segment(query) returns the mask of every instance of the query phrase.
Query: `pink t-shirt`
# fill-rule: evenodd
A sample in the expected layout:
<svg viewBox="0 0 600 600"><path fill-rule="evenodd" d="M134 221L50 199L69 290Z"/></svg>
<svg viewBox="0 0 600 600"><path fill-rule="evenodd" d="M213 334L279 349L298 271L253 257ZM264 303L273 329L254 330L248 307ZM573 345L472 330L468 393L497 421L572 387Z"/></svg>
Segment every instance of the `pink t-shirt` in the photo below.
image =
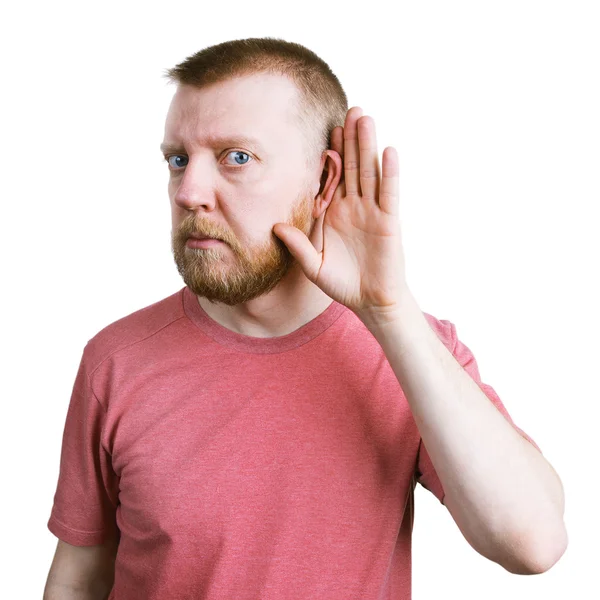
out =
<svg viewBox="0 0 600 600"><path fill-rule="evenodd" d="M418 481L442 502L444 493L398 382L378 342L354 313L336 301L316 318L288 335L260 339L231 331L209 318L187 286L174 294L110 324L90 339L84 348L66 417L58 481L48 528L57 537L77 547L99 544L112 536L120 536L113 589L108 600L197 600L246 599L409 600L411 596L411 537L414 515L414 488ZM481 382L474 355L457 337L453 323L423 313L436 334L516 430L537 447L534 441L514 423L492 387Z"/></svg>

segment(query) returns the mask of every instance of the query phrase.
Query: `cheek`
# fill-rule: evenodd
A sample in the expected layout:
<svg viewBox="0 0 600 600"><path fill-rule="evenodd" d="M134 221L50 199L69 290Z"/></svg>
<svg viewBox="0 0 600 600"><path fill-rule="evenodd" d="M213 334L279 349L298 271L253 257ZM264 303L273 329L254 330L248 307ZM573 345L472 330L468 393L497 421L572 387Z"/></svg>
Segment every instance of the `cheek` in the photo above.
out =
<svg viewBox="0 0 600 600"><path fill-rule="evenodd" d="M168 195L171 200L172 201L178 189L179 185L179 184L174 178L170 177L169 178L167 186Z"/></svg>

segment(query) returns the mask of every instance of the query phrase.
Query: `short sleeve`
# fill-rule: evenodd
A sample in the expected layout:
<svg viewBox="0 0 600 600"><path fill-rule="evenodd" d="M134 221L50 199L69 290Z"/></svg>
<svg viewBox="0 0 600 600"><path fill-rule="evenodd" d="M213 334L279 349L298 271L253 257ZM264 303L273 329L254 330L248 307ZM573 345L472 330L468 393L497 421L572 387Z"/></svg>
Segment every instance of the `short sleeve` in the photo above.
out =
<svg viewBox="0 0 600 600"><path fill-rule="evenodd" d="M441 320L436 323L441 324L439 328L434 326L433 328L452 353L459 363L477 384L480 388L518 433L531 443L541 452L540 448L532 438L515 424L499 397L491 385L482 382L475 357L469 348L457 338L456 328L450 321ZM425 446L421 437L417 456L415 478L420 484L435 495L443 505L444 490Z"/></svg>
<svg viewBox="0 0 600 600"><path fill-rule="evenodd" d="M102 445L101 436L105 420L105 410L93 392L86 363L86 353L84 349L73 387L64 427L58 480L50 517L46 527L58 538L76 546L87 546L100 544L119 535L116 523L116 508L118 501L118 479L112 468L111 457Z"/></svg>

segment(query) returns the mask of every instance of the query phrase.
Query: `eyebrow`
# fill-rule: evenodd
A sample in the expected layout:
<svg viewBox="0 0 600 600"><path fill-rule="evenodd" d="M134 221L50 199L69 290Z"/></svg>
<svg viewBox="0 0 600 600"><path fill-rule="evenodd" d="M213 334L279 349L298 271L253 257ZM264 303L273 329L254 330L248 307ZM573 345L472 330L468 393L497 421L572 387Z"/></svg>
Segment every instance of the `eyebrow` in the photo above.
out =
<svg viewBox="0 0 600 600"><path fill-rule="evenodd" d="M237 136L217 137L211 137L208 141L213 147L227 145L238 145L247 146L263 152L263 148L258 139L253 137L244 135L235 135ZM160 149L164 154L168 152L186 152L181 144L171 143L166 142L160 144Z"/></svg>

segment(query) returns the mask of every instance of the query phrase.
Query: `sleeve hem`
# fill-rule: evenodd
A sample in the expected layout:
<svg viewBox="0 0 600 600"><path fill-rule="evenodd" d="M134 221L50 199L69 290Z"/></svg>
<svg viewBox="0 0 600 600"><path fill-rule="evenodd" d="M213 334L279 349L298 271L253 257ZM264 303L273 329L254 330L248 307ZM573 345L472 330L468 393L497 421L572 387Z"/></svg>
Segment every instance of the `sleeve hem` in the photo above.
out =
<svg viewBox="0 0 600 600"><path fill-rule="evenodd" d="M86 532L73 529L63 524L52 515L47 524L48 529L58 538L74 546L89 546L102 544L108 536L105 531Z"/></svg>
<svg viewBox="0 0 600 600"><path fill-rule="evenodd" d="M524 431L520 428L515 425L516 426L514 426L518 433L534 446L539 452L543 455L542 451L535 441Z"/></svg>

